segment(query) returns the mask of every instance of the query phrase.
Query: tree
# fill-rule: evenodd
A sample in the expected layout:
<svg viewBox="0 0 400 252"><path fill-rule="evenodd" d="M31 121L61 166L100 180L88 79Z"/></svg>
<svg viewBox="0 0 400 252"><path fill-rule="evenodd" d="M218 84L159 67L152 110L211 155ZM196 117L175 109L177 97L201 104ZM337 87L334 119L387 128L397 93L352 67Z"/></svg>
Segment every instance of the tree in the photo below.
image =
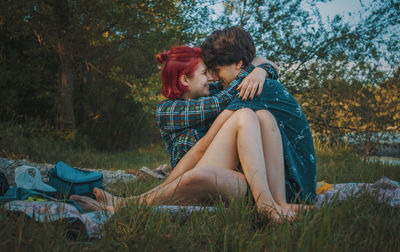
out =
<svg viewBox="0 0 400 252"><path fill-rule="evenodd" d="M197 2L193 0L175 1L157 1L151 0L129 1L122 0L112 1L101 1L95 0L83 1L67 0L57 1L18 0L2 2L0 25L2 43L0 45L1 58L0 69L4 77L0 82L2 88L0 117L5 120L21 117L22 121L39 119L42 124L56 125L61 129L76 129L88 136L90 141L101 149L121 149L144 135L140 125L153 128L149 111L154 111L153 105L162 98L159 95L160 84L155 75L158 71L154 55L174 44L188 43L196 37L196 23L200 14L186 16L185 13L195 13ZM155 98L151 102L143 98L153 94ZM142 122L151 122L149 126Z"/></svg>
<svg viewBox="0 0 400 252"><path fill-rule="evenodd" d="M240 25L250 32L258 48L259 53L278 63L281 68L281 81L294 91L308 85L307 72L311 63L320 60L332 61L341 58L345 63L352 62L356 64L379 63L385 62L393 70L400 62L400 42L398 30L400 25L398 17L400 4L392 0L388 1L381 0L375 1L369 6L364 6L363 14L360 14L360 20L355 26L341 16L336 16L325 25L315 4L322 1L314 0L306 3L300 0L269 1L249 0L226 0L222 2L224 7L224 15L218 18L216 28L234 25Z"/></svg>
<svg viewBox="0 0 400 252"><path fill-rule="evenodd" d="M185 42L189 35L185 34L186 25L185 18L182 14L183 9L194 2L192 1L155 1L151 0L133 1L99 1L95 0L87 1L64 0L58 1L28 1L19 0L4 2L1 25L3 30L14 36L19 35L26 37L36 38L35 42L49 50L57 53L59 69L59 124L61 128L71 129L75 128L75 105L74 94L80 90L79 86L88 71L92 74L101 74L112 82L134 85L130 81L136 78L143 78L155 73L154 54L171 44Z"/></svg>

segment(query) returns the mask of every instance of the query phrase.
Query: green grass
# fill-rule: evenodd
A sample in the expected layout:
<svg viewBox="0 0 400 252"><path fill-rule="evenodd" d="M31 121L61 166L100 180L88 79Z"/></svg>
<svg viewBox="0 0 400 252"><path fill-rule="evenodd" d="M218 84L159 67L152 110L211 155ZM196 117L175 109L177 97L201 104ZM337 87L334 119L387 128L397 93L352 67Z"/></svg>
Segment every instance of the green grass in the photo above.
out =
<svg viewBox="0 0 400 252"><path fill-rule="evenodd" d="M265 216L259 215L254 207L242 201L232 201L228 207L218 202L217 212L203 212L194 214L183 223L180 218L132 204L122 209L105 226L104 236L100 239L89 239L82 233L76 237L71 237L69 224L64 222L40 224L20 216L11 216L2 210L0 212L0 251L91 251L95 250L108 251L239 251L399 251L400 247L400 209L395 209L384 203L378 203L370 194L363 194L359 199L351 198L342 202L334 202L312 213L302 214L293 224L285 223L280 225L270 222ZM16 133L1 131L0 136L1 157L24 158L37 162L53 163L59 160L64 160L74 165L95 168L134 168L144 165L151 167L158 163L168 162L163 146L147 146L139 150L111 154L96 152L86 146L66 141L52 140L45 136L27 137L19 137L17 129L13 129ZM400 167L364 162L349 148L342 147L330 148L317 146L318 180L324 180L330 183L353 182L373 182L385 176L400 182ZM135 195L150 188L160 182L155 180L148 180L131 184L117 184L112 189L115 194ZM11 142L11 135L16 138Z"/></svg>
<svg viewBox="0 0 400 252"><path fill-rule="evenodd" d="M144 166L153 168L160 164L169 163L168 156L162 143L156 144L151 144L133 150L115 153L109 153L96 151L88 145L83 137L74 133L66 134L54 133L53 131L28 128L24 128L21 126L13 126L9 124L0 123L0 156L13 159L26 159L32 162L54 164L60 160L75 167L83 167L97 169L108 169L112 170L123 169L138 169Z"/></svg>

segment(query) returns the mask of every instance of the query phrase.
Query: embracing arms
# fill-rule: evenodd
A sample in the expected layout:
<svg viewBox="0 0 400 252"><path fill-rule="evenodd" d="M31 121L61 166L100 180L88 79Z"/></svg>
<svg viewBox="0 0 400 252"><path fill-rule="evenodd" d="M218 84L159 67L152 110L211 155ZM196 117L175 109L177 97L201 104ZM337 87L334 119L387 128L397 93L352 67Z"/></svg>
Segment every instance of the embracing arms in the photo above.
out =
<svg viewBox="0 0 400 252"><path fill-rule="evenodd" d="M259 95L262 89L262 85L264 82L267 75L272 78L277 78L277 71L264 59L260 61L261 65L253 70L254 66L252 65L242 70L243 71L250 71L246 78L240 83L240 79L236 79L223 90L211 96L203 97L198 99L178 100L165 100L158 105L156 115L157 123L160 129L164 131L175 131L187 128L214 118L228 105L237 92L237 89L240 89L239 97L243 99L253 98L257 89Z"/></svg>

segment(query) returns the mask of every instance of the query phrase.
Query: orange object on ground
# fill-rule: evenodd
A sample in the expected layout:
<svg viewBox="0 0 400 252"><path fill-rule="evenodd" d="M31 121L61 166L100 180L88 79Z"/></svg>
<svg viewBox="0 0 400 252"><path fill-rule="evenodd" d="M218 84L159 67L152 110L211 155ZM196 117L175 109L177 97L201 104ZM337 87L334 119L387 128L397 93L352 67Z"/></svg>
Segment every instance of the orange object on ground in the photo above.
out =
<svg viewBox="0 0 400 252"><path fill-rule="evenodd" d="M129 169L128 168L127 173L135 175L137 174L137 171L133 169Z"/></svg>
<svg viewBox="0 0 400 252"><path fill-rule="evenodd" d="M321 182L317 182L317 186L316 191L317 195L320 194L325 193L327 191L332 190L333 185L329 184L328 183L324 181L319 181Z"/></svg>

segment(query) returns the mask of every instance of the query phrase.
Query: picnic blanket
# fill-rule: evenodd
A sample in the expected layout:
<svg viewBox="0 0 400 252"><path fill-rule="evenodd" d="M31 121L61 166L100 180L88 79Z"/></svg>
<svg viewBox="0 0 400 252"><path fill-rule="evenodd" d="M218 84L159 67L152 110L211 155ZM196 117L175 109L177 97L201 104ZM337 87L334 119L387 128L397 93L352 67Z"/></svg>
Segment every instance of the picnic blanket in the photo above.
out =
<svg viewBox="0 0 400 252"><path fill-rule="evenodd" d="M85 225L86 231L89 237L100 238L104 223L114 215L112 213L99 211L86 213L82 213L73 205L61 202L48 201L44 202L38 201L26 201L16 200L5 203L5 208L10 211L22 212L34 220L41 222L53 221L61 219L75 219L80 221ZM356 197L365 193L370 193L375 196L379 202L386 202L391 206L396 208L400 207L400 183L385 177L374 183L347 183L327 185L323 184L324 188L316 197L315 205L319 208L333 201L341 201L351 197ZM195 212L206 211L216 211L217 207L187 206L175 206L162 205L152 207L156 211L168 212L173 215L180 214L182 221Z"/></svg>
<svg viewBox="0 0 400 252"><path fill-rule="evenodd" d="M92 238L97 238L101 237L101 232L107 217L112 216L112 214L107 212L99 211L85 213L81 213L74 205L62 202L50 201L29 201L15 200L9 202L5 204L5 209L9 211L17 212L22 213L35 220L36 221L44 223L45 222L53 222L59 220L68 220L73 222L80 221L85 227L87 235Z"/></svg>
<svg viewBox="0 0 400 252"><path fill-rule="evenodd" d="M323 192L317 195L316 199L315 204L318 208L325 204L329 203L334 200L342 201L350 197L357 197L365 193L369 193L377 197L378 202L386 202L391 206L396 208L400 207L400 183L391 179L384 177L374 183L345 183L333 184L329 186L323 185Z"/></svg>

